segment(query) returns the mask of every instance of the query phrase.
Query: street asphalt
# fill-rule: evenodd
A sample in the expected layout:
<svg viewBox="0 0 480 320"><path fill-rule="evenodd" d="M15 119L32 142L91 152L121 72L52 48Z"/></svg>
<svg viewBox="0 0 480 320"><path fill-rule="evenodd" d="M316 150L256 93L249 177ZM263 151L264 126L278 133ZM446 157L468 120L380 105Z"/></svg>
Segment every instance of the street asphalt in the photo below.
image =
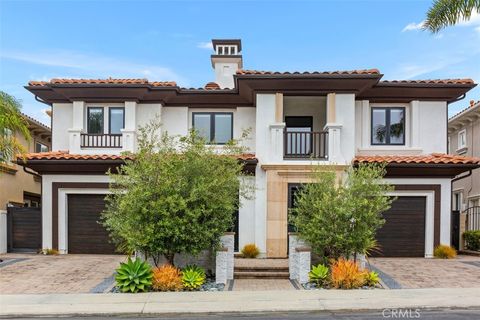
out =
<svg viewBox="0 0 480 320"><path fill-rule="evenodd" d="M140 318L146 320L150 319L169 320L221 320L225 319L242 320L275 320L279 319L294 320L322 320L326 319L343 320L350 320L403 319L438 320L475 320L480 319L480 309L437 309L433 310L417 309L386 309L381 311L367 312L335 313L337 312L313 312L303 313L299 312L293 313L255 313L249 314L245 313L225 314L194 315L150 316L141 315L135 316L111 316L107 315L99 317L98 316L90 317L67 317L49 318L41 317L42 320L54 319L89 320L99 320L103 319L114 320L135 320ZM40 319L38 318L13 318L17 320L25 319Z"/></svg>

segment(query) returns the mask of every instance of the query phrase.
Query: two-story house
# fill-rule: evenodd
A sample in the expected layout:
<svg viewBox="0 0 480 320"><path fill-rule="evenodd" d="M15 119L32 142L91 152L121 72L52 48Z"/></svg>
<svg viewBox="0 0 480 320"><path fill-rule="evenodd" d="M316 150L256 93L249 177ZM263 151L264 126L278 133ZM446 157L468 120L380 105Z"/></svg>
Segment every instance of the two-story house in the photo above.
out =
<svg viewBox="0 0 480 320"><path fill-rule="evenodd" d="M384 81L378 69L328 72L275 72L244 70L241 40L213 40L214 53L210 57L216 80L201 88L182 88L173 82L156 82L143 79L53 79L49 81L30 82L26 88L39 100L53 106L53 152L30 154L26 165L43 175L43 247L57 248L63 253L112 253L106 232L96 221L104 206L103 197L107 190L109 179L105 171L122 163L121 151L135 151L137 130L154 116L158 116L169 134L184 135L193 127L211 141L220 144L239 137L246 128L251 130L250 140L245 143L250 152L239 156L256 184L255 198L242 203L237 224L239 248L248 243L256 243L264 257L286 257L288 236L288 208L293 205L292 197L299 184L311 181L311 170L313 165L330 165L341 174L347 166L361 162L388 162L386 181L396 186L393 196L399 196L390 210L385 213L386 224L379 232L377 238L384 256L414 256L431 257L435 245L450 243L450 206L451 178L471 168L480 167L479 161L469 157L447 155L447 105L461 97L476 85L469 79Z"/></svg>
<svg viewBox="0 0 480 320"><path fill-rule="evenodd" d="M449 119L448 124L448 129L449 153L452 154L473 157L480 157L480 101L476 102L472 100L467 108L461 111ZM480 169L476 169L467 172L454 179L452 186L452 210L463 212L468 212L470 225L469 228L480 229Z"/></svg>

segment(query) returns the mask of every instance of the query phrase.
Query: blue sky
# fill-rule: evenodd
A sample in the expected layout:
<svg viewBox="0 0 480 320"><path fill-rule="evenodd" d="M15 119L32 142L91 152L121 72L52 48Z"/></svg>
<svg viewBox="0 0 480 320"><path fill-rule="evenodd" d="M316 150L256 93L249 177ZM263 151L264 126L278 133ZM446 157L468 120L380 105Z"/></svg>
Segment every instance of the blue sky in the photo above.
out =
<svg viewBox="0 0 480 320"><path fill-rule="evenodd" d="M480 16L475 16L471 21L433 35L418 29L432 1L185 1L0 1L0 88L22 100L24 112L44 122L50 122L43 112L47 106L35 101L33 95L23 88L30 80L47 80L60 77L79 78L133 77L154 80L175 80L182 86L201 87L214 78L209 59L211 52L207 44L213 38L242 38L244 69L291 71L320 71L377 68L389 79L470 78L480 83ZM480 87L468 93L466 100L450 105L450 115L467 106L470 99L480 100Z"/></svg>

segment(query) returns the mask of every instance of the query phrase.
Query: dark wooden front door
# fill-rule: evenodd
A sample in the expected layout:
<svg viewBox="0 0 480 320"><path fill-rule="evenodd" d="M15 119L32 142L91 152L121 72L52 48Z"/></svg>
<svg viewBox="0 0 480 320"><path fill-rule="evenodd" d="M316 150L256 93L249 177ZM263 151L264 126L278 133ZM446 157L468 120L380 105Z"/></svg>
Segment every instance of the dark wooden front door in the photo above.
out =
<svg viewBox="0 0 480 320"><path fill-rule="evenodd" d="M377 239L379 247L379 251L372 256L399 257L424 257L425 243L425 219L426 197L400 197L393 202L391 208L382 215L386 221L383 227L377 231Z"/></svg>
<svg viewBox="0 0 480 320"><path fill-rule="evenodd" d="M28 251L38 251L42 246L42 219L41 208L29 207L7 207L7 244L9 252Z"/></svg>
<svg viewBox="0 0 480 320"><path fill-rule="evenodd" d="M115 253L115 246L111 243L107 230L98 222L100 219L100 213L105 209L105 195L81 194L72 194L68 196L68 253L95 254L111 254Z"/></svg>

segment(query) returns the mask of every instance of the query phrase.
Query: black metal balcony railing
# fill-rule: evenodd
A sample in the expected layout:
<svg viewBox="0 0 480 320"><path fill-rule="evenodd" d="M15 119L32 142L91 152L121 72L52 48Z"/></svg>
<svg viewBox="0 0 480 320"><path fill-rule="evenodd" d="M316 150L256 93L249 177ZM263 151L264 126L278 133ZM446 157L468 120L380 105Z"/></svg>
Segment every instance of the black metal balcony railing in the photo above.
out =
<svg viewBox="0 0 480 320"><path fill-rule="evenodd" d="M328 132L299 131L288 131L288 128L284 133L284 159L328 159Z"/></svg>
<svg viewBox="0 0 480 320"><path fill-rule="evenodd" d="M480 230L480 206L474 206L466 209L466 230Z"/></svg>
<svg viewBox="0 0 480 320"><path fill-rule="evenodd" d="M81 148L122 148L122 134L81 134L80 142Z"/></svg>

